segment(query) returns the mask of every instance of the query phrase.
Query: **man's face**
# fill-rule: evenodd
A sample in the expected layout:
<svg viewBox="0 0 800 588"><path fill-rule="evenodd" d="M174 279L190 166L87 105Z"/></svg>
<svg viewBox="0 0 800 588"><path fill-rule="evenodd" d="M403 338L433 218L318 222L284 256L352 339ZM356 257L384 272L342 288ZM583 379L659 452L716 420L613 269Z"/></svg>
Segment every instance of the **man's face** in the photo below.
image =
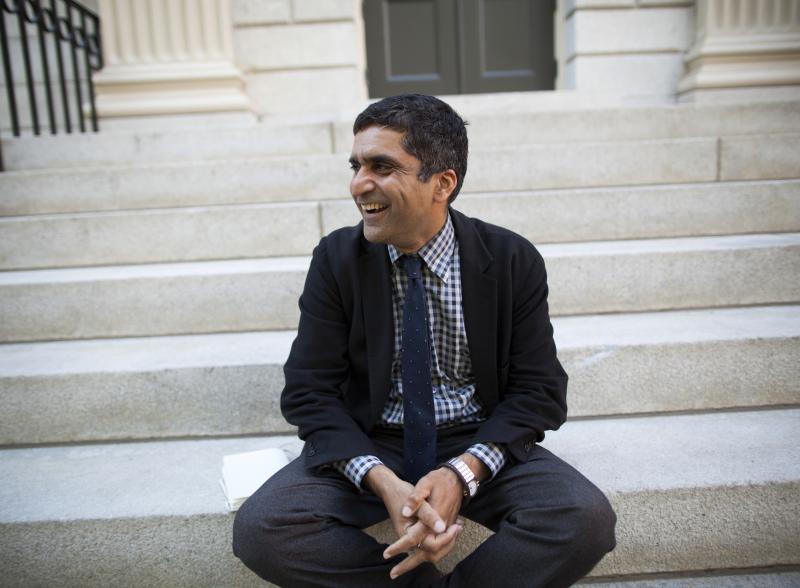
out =
<svg viewBox="0 0 800 588"><path fill-rule="evenodd" d="M350 159L353 175L350 185L351 194L362 215L365 238L371 242L392 244L405 252L415 252L436 234L445 222L447 205L446 197L442 200L436 174L427 182L421 182L418 178L421 162L404 150L401 144L403 133L378 126L371 126L356 134Z"/></svg>

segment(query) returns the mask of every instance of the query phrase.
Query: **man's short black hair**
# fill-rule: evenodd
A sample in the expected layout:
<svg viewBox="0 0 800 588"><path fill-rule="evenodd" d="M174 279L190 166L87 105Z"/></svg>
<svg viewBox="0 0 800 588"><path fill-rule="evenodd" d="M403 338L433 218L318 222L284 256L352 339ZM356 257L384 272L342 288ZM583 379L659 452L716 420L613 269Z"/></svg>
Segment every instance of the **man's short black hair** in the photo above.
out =
<svg viewBox="0 0 800 588"><path fill-rule="evenodd" d="M385 98L367 107L356 119L353 126L354 135L371 126L386 127L405 134L401 144L405 151L421 161L421 169L418 177L421 182L427 182L433 174L451 169L455 170L457 177L457 184L449 199L450 203L454 200L462 187L467 168L468 142L465 121L446 103L432 96L413 94L404 94Z"/></svg>

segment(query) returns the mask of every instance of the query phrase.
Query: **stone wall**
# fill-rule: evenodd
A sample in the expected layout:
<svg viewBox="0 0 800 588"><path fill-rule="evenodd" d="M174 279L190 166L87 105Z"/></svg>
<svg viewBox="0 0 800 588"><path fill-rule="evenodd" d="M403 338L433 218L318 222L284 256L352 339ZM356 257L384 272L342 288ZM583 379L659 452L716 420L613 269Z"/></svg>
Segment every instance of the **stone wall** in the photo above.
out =
<svg viewBox="0 0 800 588"><path fill-rule="evenodd" d="M683 57L693 40L694 14L692 0L659 1L655 0L563 0L560 9L564 19L564 27L561 88L579 90L585 92L643 97L673 97L684 68Z"/></svg>
<svg viewBox="0 0 800 588"><path fill-rule="evenodd" d="M245 75L246 89L252 105L262 114L333 111L349 107L367 97L360 0L235 0L233 5L235 62Z"/></svg>

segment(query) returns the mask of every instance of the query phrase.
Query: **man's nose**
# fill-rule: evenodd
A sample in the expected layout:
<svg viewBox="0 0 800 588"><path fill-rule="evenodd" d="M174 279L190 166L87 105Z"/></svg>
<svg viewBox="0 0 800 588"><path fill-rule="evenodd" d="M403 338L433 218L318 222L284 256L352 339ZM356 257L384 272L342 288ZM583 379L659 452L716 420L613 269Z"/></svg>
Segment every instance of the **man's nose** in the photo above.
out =
<svg viewBox="0 0 800 588"><path fill-rule="evenodd" d="M350 186L351 195L355 197L366 194L374 190L375 186L374 182L370 173L362 168L355 172L351 181Z"/></svg>

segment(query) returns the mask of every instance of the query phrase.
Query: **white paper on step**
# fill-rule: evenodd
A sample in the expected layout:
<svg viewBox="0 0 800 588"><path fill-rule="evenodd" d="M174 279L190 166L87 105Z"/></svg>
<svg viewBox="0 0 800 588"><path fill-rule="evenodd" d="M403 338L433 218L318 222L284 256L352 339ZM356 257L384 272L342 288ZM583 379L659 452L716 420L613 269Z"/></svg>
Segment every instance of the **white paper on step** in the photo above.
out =
<svg viewBox="0 0 800 588"><path fill-rule="evenodd" d="M270 448L261 450L224 456L223 460L221 484L229 511L236 511L246 499L256 491L266 480L290 462L283 449Z"/></svg>

